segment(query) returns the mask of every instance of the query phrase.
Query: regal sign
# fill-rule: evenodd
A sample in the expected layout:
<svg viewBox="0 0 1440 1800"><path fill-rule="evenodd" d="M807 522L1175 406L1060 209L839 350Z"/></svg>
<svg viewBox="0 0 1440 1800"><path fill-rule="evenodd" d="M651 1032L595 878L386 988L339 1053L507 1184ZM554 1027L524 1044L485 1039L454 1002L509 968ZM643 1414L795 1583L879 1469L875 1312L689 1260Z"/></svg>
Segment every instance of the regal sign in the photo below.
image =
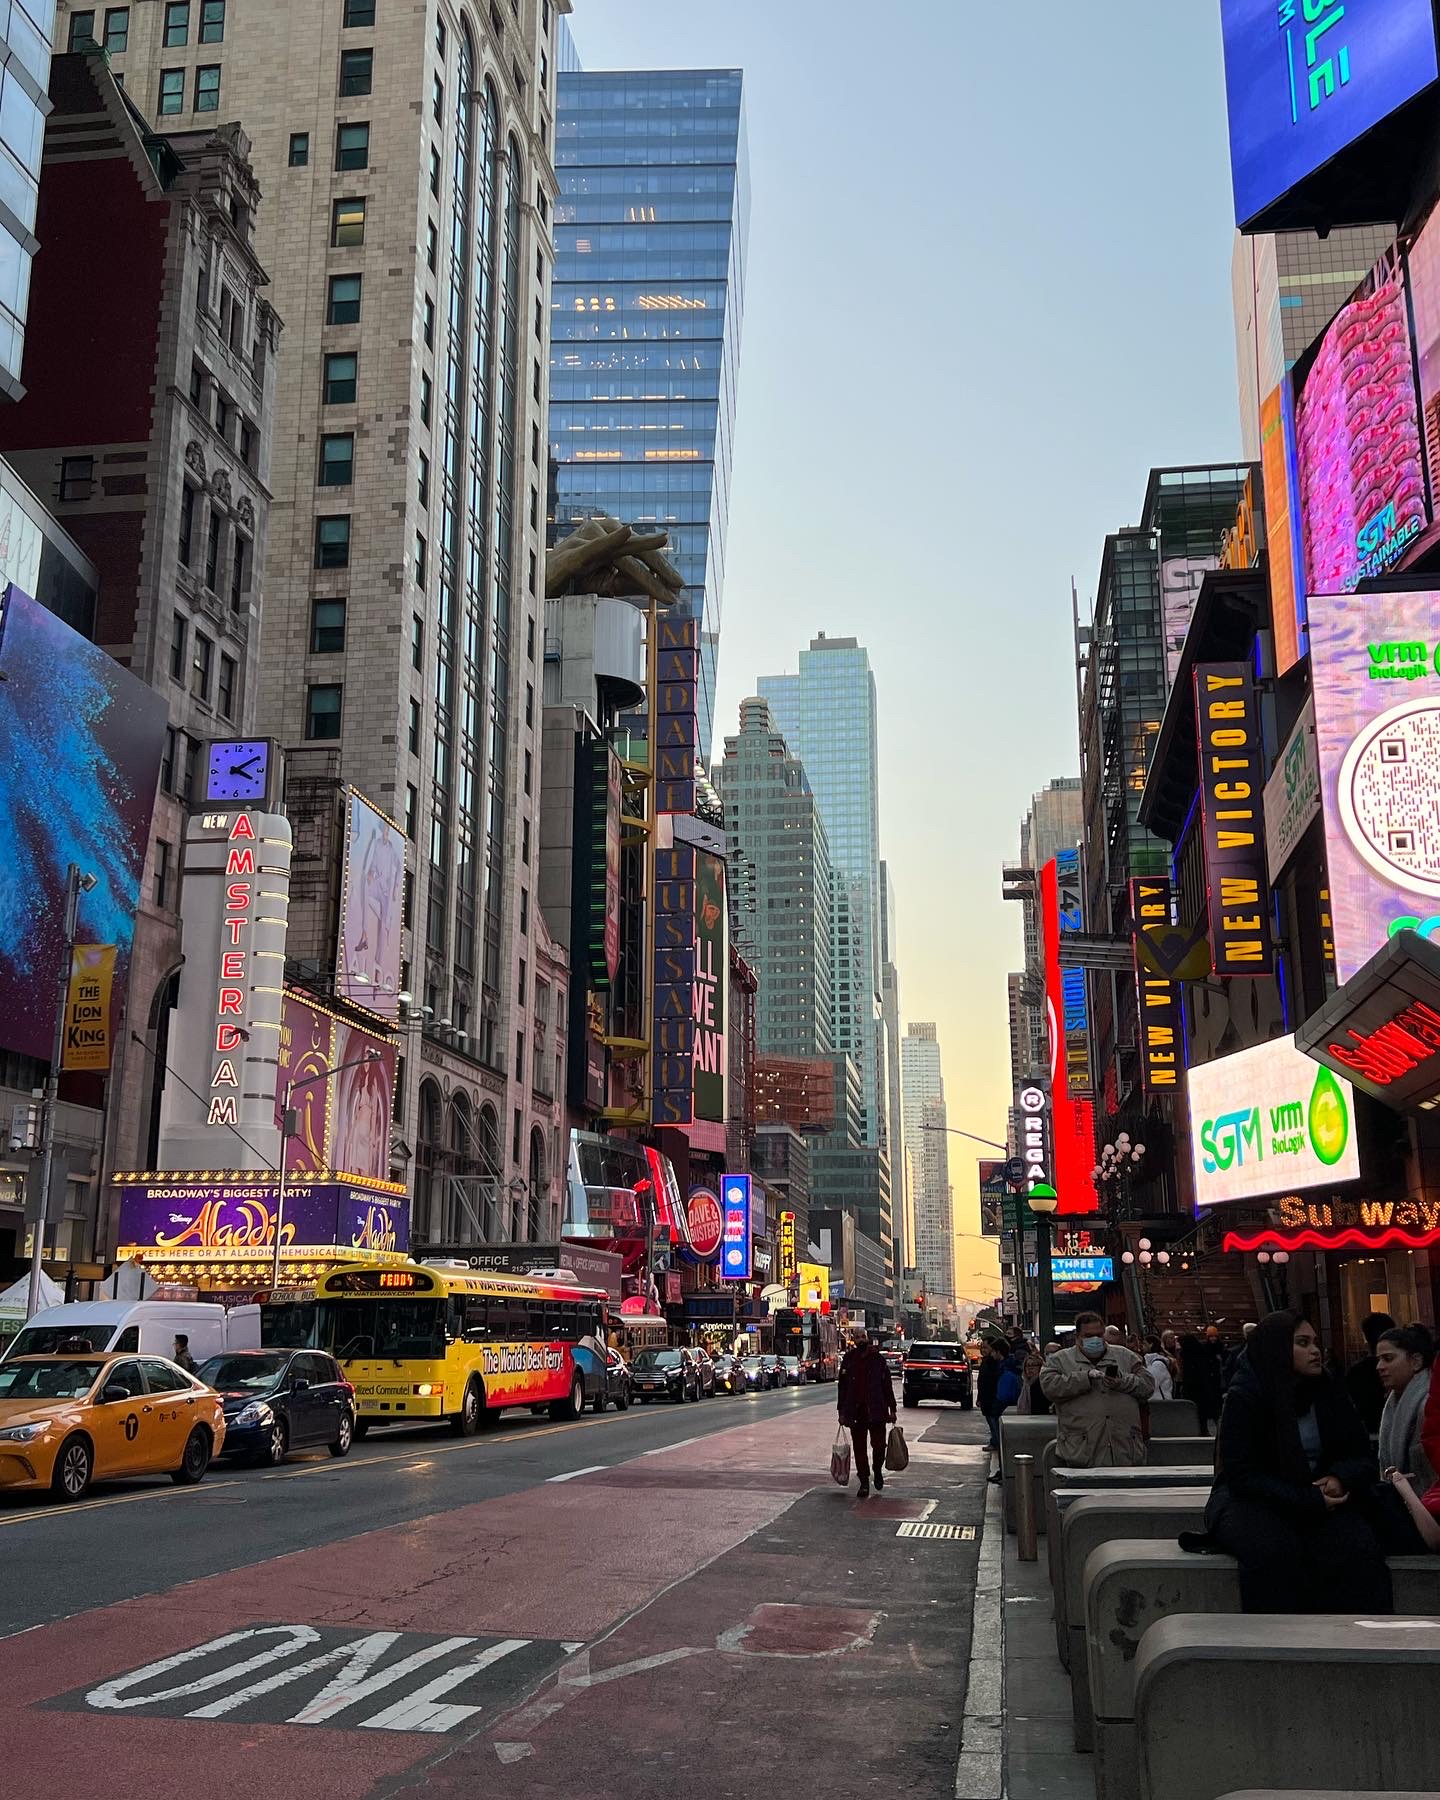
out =
<svg viewBox="0 0 1440 1800"><path fill-rule="evenodd" d="M1417 1110L1440 1093L1440 947L1408 928L1395 934L1372 959L1296 1031L1296 1046L1328 1068L1346 1077L1355 1087L1397 1110Z"/></svg>

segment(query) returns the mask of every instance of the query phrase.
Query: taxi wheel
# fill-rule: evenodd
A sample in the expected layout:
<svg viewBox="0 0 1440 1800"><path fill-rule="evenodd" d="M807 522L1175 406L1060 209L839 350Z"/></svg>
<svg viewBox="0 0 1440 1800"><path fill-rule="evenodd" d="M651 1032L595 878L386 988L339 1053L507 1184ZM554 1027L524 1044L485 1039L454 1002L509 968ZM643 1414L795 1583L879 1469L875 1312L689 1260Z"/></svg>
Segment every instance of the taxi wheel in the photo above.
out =
<svg viewBox="0 0 1440 1800"><path fill-rule="evenodd" d="M196 1426L187 1439L181 1464L171 1475L172 1482L178 1485L195 1485L202 1479L208 1468L212 1454L210 1437L203 1428Z"/></svg>
<svg viewBox="0 0 1440 1800"><path fill-rule="evenodd" d="M74 1435L64 1441L56 1457L52 1477L52 1491L58 1499L69 1502L77 1501L82 1498L89 1487L93 1470L93 1456L89 1443L81 1435Z"/></svg>
<svg viewBox="0 0 1440 1800"><path fill-rule="evenodd" d="M348 1454L355 1434L353 1421L349 1412L344 1412L341 1417L337 1439L328 1446L331 1457L341 1458Z"/></svg>
<svg viewBox="0 0 1440 1800"><path fill-rule="evenodd" d="M261 1452L258 1461L275 1468L285 1462L288 1451L288 1432L284 1421L277 1418L273 1422L265 1446Z"/></svg>

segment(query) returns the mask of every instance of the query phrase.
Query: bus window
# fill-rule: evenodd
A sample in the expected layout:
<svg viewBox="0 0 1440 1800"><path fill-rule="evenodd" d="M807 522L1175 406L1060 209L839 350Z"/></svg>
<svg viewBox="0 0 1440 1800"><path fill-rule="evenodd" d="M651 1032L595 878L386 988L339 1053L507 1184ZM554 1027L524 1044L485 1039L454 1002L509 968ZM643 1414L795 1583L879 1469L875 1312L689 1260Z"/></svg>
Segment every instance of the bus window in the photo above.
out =
<svg viewBox="0 0 1440 1800"><path fill-rule="evenodd" d="M485 1296L472 1294L462 1297L457 1303L463 1310L463 1335L468 1342L482 1341L490 1334L493 1303L487 1302Z"/></svg>
<svg viewBox="0 0 1440 1800"><path fill-rule="evenodd" d="M331 1298L320 1303L322 1344L331 1346L339 1359L392 1357L432 1358L444 1355L444 1302L434 1299L345 1298Z"/></svg>
<svg viewBox="0 0 1440 1800"><path fill-rule="evenodd" d="M542 1303L532 1303L529 1308L529 1322L527 1335L537 1340L544 1340L548 1337L546 1309Z"/></svg>

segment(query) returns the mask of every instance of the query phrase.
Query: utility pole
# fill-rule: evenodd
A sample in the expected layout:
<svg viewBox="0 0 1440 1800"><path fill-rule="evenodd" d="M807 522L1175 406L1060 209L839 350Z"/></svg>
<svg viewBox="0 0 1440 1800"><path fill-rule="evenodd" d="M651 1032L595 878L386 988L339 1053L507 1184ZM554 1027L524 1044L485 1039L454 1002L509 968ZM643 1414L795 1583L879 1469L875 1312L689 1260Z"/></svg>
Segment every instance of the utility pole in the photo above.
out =
<svg viewBox="0 0 1440 1800"><path fill-rule="evenodd" d="M67 868L64 908L63 939L56 981L55 1024L50 1067L43 1093L40 1154L39 1209L35 1223L27 1295L26 1320L39 1310L45 1230L49 1217L49 1194L53 1165L59 1077L64 1048L64 1029L74 941L76 936L79 894L94 889L97 877L71 862Z"/></svg>

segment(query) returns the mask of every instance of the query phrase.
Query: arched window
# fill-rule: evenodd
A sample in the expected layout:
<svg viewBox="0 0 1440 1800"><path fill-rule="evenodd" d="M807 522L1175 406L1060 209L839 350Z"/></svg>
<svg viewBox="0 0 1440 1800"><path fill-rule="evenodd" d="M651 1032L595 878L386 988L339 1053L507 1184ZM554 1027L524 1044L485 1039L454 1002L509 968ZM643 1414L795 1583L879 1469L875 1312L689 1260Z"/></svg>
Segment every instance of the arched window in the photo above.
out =
<svg viewBox="0 0 1440 1800"><path fill-rule="evenodd" d="M415 1215L413 1223L416 1236L431 1241L440 1241L445 1231L445 1189L448 1161L443 1132L443 1100L438 1086L428 1079L420 1086L416 1166Z"/></svg>
<svg viewBox="0 0 1440 1800"><path fill-rule="evenodd" d="M488 1241L509 1241L511 1234L508 1219L508 1197L505 1191L501 1161L498 1116L494 1107L488 1102L482 1106L479 1119L478 1146L480 1171L486 1197L486 1235Z"/></svg>
<svg viewBox="0 0 1440 1800"><path fill-rule="evenodd" d="M543 1130L537 1125L532 1131L530 1140L527 1239L531 1242L540 1242L546 1235L546 1218L549 1200L546 1145Z"/></svg>

